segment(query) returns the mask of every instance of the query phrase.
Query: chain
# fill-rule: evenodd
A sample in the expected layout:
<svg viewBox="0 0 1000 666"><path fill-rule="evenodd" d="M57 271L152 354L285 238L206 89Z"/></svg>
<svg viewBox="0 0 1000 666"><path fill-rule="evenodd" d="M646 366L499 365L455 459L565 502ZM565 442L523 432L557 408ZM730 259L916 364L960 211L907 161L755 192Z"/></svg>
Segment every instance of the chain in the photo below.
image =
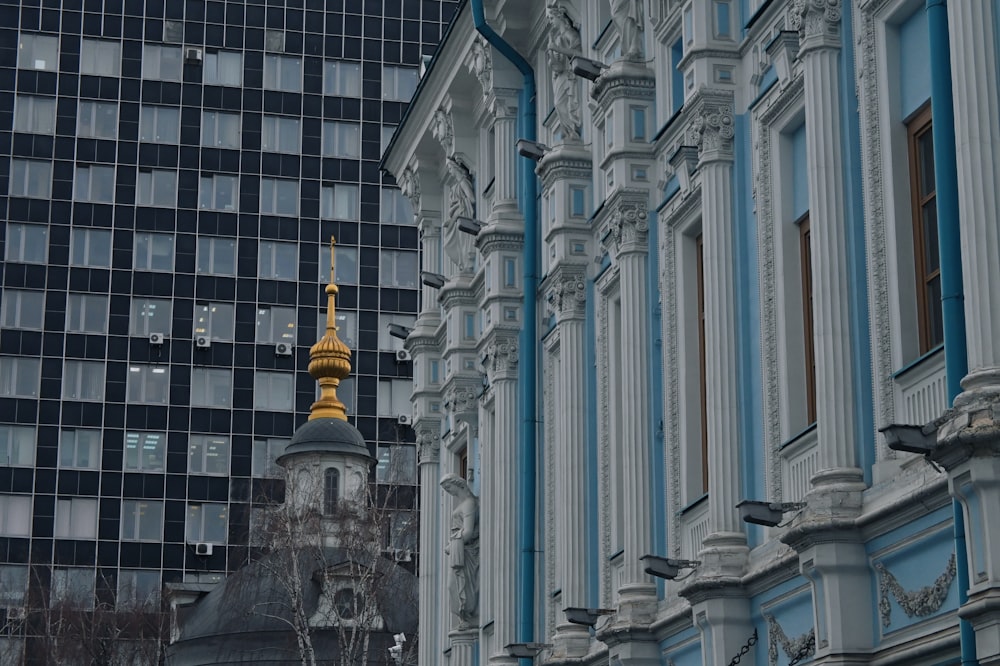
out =
<svg viewBox="0 0 1000 666"><path fill-rule="evenodd" d="M800 648L795 656L788 662L788 666L795 666L802 660L813 655L815 652L815 634L813 633L809 638L805 645Z"/></svg>
<svg viewBox="0 0 1000 666"><path fill-rule="evenodd" d="M742 647L737 655L730 661L728 666L735 666L741 662L741 658L750 652L750 649L758 643L758 633L756 628L746 644Z"/></svg>

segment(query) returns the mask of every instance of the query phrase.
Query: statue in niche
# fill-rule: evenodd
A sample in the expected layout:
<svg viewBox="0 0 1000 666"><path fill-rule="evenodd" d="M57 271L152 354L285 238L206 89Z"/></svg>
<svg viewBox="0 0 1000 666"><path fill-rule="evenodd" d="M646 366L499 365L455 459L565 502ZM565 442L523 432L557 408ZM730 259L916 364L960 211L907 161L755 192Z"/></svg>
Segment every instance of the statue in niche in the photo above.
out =
<svg viewBox="0 0 1000 666"><path fill-rule="evenodd" d="M620 39L622 56L627 60L637 61L642 60L643 52L643 38L644 24L642 0L610 0L612 19L616 26Z"/></svg>
<svg viewBox="0 0 1000 666"><path fill-rule="evenodd" d="M465 164L458 156L447 157L447 166L451 182L448 194L448 213L443 228L443 245L445 253L462 273L471 271L473 266L473 236L459 231L457 218L462 217L472 218L474 214L475 191L474 193L472 174Z"/></svg>
<svg viewBox="0 0 1000 666"><path fill-rule="evenodd" d="M547 6L546 13L549 25L549 44L547 56L552 79L554 104L557 122L556 132L566 141L579 141L581 121L580 108L580 89L576 75L572 71L571 62L572 54L582 54L581 39L579 29L572 21L566 9L553 1Z"/></svg>
<svg viewBox="0 0 1000 666"><path fill-rule="evenodd" d="M480 549L479 544L479 500L471 491L466 480L455 474L446 474L439 483L444 490L455 498L455 504L451 516L449 544L445 548L452 574L449 583L451 610L460 620L460 628L468 628L474 626L478 615Z"/></svg>

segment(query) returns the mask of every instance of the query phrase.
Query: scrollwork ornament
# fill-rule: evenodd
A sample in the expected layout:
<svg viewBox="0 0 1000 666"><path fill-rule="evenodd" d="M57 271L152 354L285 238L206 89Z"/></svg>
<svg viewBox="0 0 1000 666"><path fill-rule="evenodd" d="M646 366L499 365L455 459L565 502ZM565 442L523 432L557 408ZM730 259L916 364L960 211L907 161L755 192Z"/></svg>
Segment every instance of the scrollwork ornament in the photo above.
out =
<svg viewBox="0 0 1000 666"><path fill-rule="evenodd" d="M815 629L811 629L797 638L790 639L773 616L765 615L768 626L768 658L770 666L777 666L779 655L778 650L779 646L788 658L796 663L806 657L812 656L815 652Z"/></svg>
<svg viewBox="0 0 1000 666"><path fill-rule="evenodd" d="M842 15L841 0L795 0L790 16L790 27L799 32L800 43L804 45L808 42L817 38L835 41L839 40L840 24Z"/></svg>
<svg viewBox="0 0 1000 666"><path fill-rule="evenodd" d="M407 167L402 173L398 181L401 193L409 200L415 216L419 210L421 194L419 177L412 167Z"/></svg>
<svg viewBox="0 0 1000 666"><path fill-rule="evenodd" d="M437 463L440 459L440 433L430 430L419 430L416 437L419 463Z"/></svg>
<svg viewBox="0 0 1000 666"><path fill-rule="evenodd" d="M454 152L454 127L451 113L443 108L439 108L434 115L431 127L432 136L441 144L445 152L446 156L452 156Z"/></svg>
<svg viewBox="0 0 1000 666"><path fill-rule="evenodd" d="M486 352L488 367L491 373L504 373L512 371L516 369L518 360L518 347L516 342L503 340L491 342L488 346Z"/></svg>
<svg viewBox="0 0 1000 666"><path fill-rule="evenodd" d="M557 281L549 290L546 298L556 312L561 316L583 315L586 301L586 285L582 277L572 277Z"/></svg>
<svg viewBox="0 0 1000 666"><path fill-rule="evenodd" d="M620 204L611 223L611 237L615 244L618 251L634 249L639 249L646 243L648 236L648 213L643 206L636 204Z"/></svg>
<svg viewBox="0 0 1000 666"><path fill-rule="evenodd" d="M471 46L469 55L466 61L466 65L470 72L474 74L479 81L482 87L484 95L489 93L492 89L492 77L493 71L491 47L481 35L478 35Z"/></svg>
<svg viewBox="0 0 1000 666"><path fill-rule="evenodd" d="M478 410L478 403L479 395L477 391L470 387L466 386L455 386L449 391L447 404L451 412L456 415L467 414Z"/></svg>
<svg viewBox="0 0 1000 666"><path fill-rule="evenodd" d="M942 606L947 597L951 585L956 575L956 558L954 552L950 557L945 570L932 584L908 593L881 561L874 565L879 574L879 610L883 627L889 627L891 623L891 606L890 597L894 599L908 617L927 617L937 612Z"/></svg>
<svg viewBox="0 0 1000 666"><path fill-rule="evenodd" d="M733 109L731 105L726 104L713 108L703 108L701 113L692 120L687 132L689 142L697 146L702 157L707 153L712 152L732 153L735 133L735 125Z"/></svg>

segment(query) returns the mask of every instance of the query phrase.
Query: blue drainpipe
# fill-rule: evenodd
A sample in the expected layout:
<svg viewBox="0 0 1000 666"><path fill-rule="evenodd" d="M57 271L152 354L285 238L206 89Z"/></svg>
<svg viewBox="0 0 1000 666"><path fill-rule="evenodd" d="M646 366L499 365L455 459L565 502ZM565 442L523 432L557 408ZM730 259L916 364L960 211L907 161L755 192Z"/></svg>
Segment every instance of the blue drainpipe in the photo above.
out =
<svg viewBox="0 0 1000 666"><path fill-rule="evenodd" d="M928 21L931 77L934 159L939 245L947 393L949 406L962 390L960 383L968 371L964 309L964 294L960 235L955 133L947 0L926 0L926 13ZM969 578L964 516L960 503L953 499L954 530L956 554L956 573L960 606L966 604ZM975 634L970 622L959 619L961 665L972 666L977 664Z"/></svg>
<svg viewBox="0 0 1000 666"><path fill-rule="evenodd" d="M519 589L520 597L519 642L534 642L536 479L536 432L537 410L536 394L537 360L536 333L537 324L538 246L537 181L532 160L521 157L518 162L520 206L524 221L523 278L523 301L524 323L519 336L519 386L521 398L520 467L521 484L519 545L521 553ZM537 108L535 74L531 65L486 23L482 0L470 0L475 28L497 51L511 62L524 77L519 99L518 114L519 137L533 141L536 137ZM530 666L532 659L521 659L522 666Z"/></svg>

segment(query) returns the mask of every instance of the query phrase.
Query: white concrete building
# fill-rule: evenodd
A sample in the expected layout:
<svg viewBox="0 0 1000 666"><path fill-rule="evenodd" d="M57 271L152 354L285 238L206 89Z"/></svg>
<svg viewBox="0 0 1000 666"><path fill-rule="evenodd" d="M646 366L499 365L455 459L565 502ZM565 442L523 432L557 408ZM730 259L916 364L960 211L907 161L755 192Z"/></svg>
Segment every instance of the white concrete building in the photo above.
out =
<svg viewBox="0 0 1000 666"><path fill-rule="evenodd" d="M421 469L420 665L516 664L522 652L545 664L703 665L1000 663L1000 295L1000 5L973 0L467 0L457 14L382 162L411 200L422 237L423 292L420 315L406 342L414 363L413 415ZM443 492L438 482L449 473L466 478L479 503ZM668 558L669 580L650 576L648 554ZM752 509L769 514L751 525L740 518Z"/></svg>

